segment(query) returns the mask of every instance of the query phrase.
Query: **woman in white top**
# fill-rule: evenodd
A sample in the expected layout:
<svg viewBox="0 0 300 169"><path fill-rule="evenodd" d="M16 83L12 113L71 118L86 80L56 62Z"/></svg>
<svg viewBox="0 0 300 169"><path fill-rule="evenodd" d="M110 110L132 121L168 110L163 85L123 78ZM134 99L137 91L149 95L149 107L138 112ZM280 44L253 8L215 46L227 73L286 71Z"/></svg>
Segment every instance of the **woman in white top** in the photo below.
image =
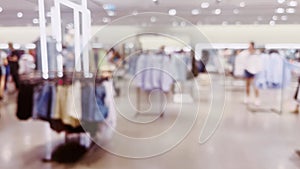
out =
<svg viewBox="0 0 300 169"><path fill-rule="evenodd" d="M247 51L246 57L245 68L246 89L246 97L244 101L246 103L248 103L250 100L250 89L252 84L255 92L255 96L256 98L254 103L257 105L261 104L260 103L259 98L259 92L258 88L254 85L254 81L255 75L261 71L262 69L262 63L261 59L259 55L256 51L254 42L251 42Z"/></svg>

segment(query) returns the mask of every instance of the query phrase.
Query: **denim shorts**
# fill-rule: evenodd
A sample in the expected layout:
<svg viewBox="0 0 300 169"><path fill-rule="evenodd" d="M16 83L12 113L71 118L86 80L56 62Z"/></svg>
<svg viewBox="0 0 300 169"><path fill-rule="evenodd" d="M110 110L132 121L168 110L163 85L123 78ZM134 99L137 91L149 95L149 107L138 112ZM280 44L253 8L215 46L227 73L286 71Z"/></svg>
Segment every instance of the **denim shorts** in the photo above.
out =
<svg viewBox="0 0 300 169"><path fill-rule="evenodd" d="M248 78L254 78L255 76L256 75L249 72L250 71L245 70L245 77Z"/></svg>

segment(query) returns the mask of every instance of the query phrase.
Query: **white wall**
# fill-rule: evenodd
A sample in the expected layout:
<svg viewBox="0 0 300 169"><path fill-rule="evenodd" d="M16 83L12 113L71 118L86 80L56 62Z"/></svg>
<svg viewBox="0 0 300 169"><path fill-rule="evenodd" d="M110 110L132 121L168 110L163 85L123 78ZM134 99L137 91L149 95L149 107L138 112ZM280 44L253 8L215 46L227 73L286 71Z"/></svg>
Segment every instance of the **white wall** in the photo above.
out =
<svg viewBox="0 0 300 169"><path fill-rule="evenodd" d="M180 37L184 42L191 43L195 44L202 40L197 39L194 33L201 34L207 37L208 42L213 43L246 43L252 40L259 44L272 43L300 43L300 25L278 25L274 26L264 25L235 25L231 26L230 25L226 26L198 26L199 32L195 32L195 29L189 28L170 28L168 27L155 29L159 32L161 30L175 36ZM39 36L39 27L0 27L0 43L14 42L24 44L29 43L36 40ZM121 37L125 38L127 36L133 35L132 33L137 33L142 32L145 28L133 26L119 26L115 27L93 27L92 32L99 36L98 38L99 42L103 42L112 43L122 39L119 38Z"/></svg>

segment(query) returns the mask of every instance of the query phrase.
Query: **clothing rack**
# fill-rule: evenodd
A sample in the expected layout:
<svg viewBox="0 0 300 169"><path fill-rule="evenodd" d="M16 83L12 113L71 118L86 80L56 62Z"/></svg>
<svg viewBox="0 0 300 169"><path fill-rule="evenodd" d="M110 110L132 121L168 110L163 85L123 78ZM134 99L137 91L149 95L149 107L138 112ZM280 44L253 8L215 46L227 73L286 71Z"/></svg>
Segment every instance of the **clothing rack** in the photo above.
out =
<svg viewBox="0 0 300 169"><path fill-rule="evenodd" d="M42 85L45 83L50 83L54 82L55 83L59 83L63 85L72 85L73 81L79 80L80 82L87 83L101 84L103 82L109 80L109 77L93 76L96 78L87 78L81 73L76 73L72 75L70 72L65 72L64 76L62 77L55 77L47 79L43 79L38 73L27 75L23 75L21 78L21 85L34 86ZM63 130L64 135L65 133L64 140L64 144L61 145L67 144L66 145L71 142L73 143L75 142L79 144L80 144L82 133L90 132L90 131L86 131L83 127L83 125L87 125L88 124L83 124L81 123L79 128L74 132L70 132L66 130ZM44 162L50 162L52 161L51 157L54 155L51 152L49 157L49 152L46 152L46 157L41 160ZM94 145L93 142L89 142L89 144L87 147L87 151L91 149ZM90 136L96 134L97 130L92 134L90 133ZM74 135L77 135L75 139L74 140ZM87 141L87 138L84 138L85 141ZM88 142L85 142L85 146L86 144ZM96 122L95 125L96 127Z"/></svg>
<svg viewBox="0 0 300 169"><path fill-rule="evenodd" d="M160 73L160 78L162 78L163 74L161 73L164 72L164 67L163 60L164 62L164 57L168 57L167 55L163 53L159 53L153 54L151 55L159 55L154 57L161 57L160 62L160 67L154 67L150 65L150 67L148 64L150 55L148 55L150 53L146 52L141 55L145 55L147 56L142 56L145 57L145 60L143 60L143 65L142 67L138 66L136 66L142 68L142 70L147 71L160 70L159 75ZM145 84L144 79L146 75L141 75L141 86L136 88L136 98L137 110L135 114L135 116L142 115L156 115L152 113L142 113L139 111L141 107L141 91ZM160 92L158 101L160 105L158 110L163 112L159 112L161 118L162 117L163 117L165 112L163 110L163 96ZM162 79L160 79L159 80L159 87L157 86L150 90L145 90L148 96L152 90L160 90L164 92L162 93L169 93L164 91L163 90L162 83L163 83ZM144 72L138 72L141 73L146 73ZM138 71L142 71L140 70L135 70ZM151 74L154 72L150 73ZM151 79L153 80L152 77ZM140 57L139 59L141 59Z"/></svg>

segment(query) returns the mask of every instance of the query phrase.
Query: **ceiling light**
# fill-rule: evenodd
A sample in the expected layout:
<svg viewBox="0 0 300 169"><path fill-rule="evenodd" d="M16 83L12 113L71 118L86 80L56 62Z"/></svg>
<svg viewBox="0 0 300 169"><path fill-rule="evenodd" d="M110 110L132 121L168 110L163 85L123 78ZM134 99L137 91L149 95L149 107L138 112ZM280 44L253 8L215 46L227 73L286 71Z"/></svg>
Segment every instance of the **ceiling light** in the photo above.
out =
<svg viewBox="0 0 300 169"><path fill-rule="evenodd" d="M240 2L240 7L243 8L247 5L246 4L245 2Z"/></svg>
<svg viewBox="0 0 300 169"><path fill-rule="evenodd" d="M272 26L276 25L275 24L275 20L274 22L273 20L268 23Z"/></svg>
<svg viewBox="0 0 300 169"><path fill-rule="evenodd" d="M3 44L5 43L1 44L0 45L0 49L8 49L9 47L7 43Z"/></svg>
<svg viewBox="0 0 300 169"><path fill-rule="evenodd" d="M278 20L278 16L275 15L271 18L275 21Z"/></svg>
<svg viewBox="0 0 300 169"><path fill-rule="evenodd" d="M36 18L35 18L32 20L33 24L38 24L39 22L40 21Z"/></svg>
<svg viewBox="0 0 300 169"><path fill-rule="evenodd" d="M156 17L151 17L150 20L152 23L156 22L157 18L156 20Z"/></svg>
<svg viewBox="0 0 300 169"><path fill-rule="evenodd" d="M115 11L116 8L114 4L103 4L103 9L106 10L110 10Z"/></svg>
<svg viewBox="0 0 300 169"><path fill-rule="evenodd" d="M132 12L132 15L137 15L138 14L138 10L137 12L136 10Z"/></svg>
<svg viewBox="0 0 300 169"><path fill-rule="evenodd" d="M286 21L288 18L288 16L284 15L282 17L281 15L281 20L284 21Z"/></svg>
<svg viewBox="0 0 300 169"><path fill-rule="evenodd" d="M1 8L0 6L0 12L4 11L3 10L2 6Z"/></svg>
<svg viewBox="0 0 300 169"><path fill-rule="evenodd" d="M22 18L23 17L23 13L22 12L18 12L17 15L18 18Z"/></svg>
<svg viewBox="0 0 300 169"><path fill-rule="evenodd" d="M285 0L277 0L278 3L281 4L285 2Z"/></svg>
<svg viewBox="0 0 300 169"><path fill-rule="evenodd" d="M220 15L222 11L220 10L222 9L217 9L213 12L215 13L213 14Z"/></svg>
<svg viewBox="0 0 300 169"><path fill-rule="evenodd" d="M239 14L240 10L239 12L239 9L234 9L233 12L235 14Z"/></svg>
<svg viewBox="0 0 300 169"><path fill-rule="evenodd" d="M108 16L115 16L115 12L113 11L107 11Z"/></svg>
<svg viewBox="0 0 300 169"><path fill-rule="evenodd" d="M203 2L202 4L201 2L201 8L207 8L211 5L207 2Z"/></svg>
<svg viewBox="0 0 300 169"><path fill-rule="evenodd" d="M297 1L293 0L289 2L288 5L288 6L292 7L296 7L298 5Z"/></svg>
<svg viewBox="0 0 300 169"><path fill-rule="evenodd" d="M291 13L295 13L296 10L293 8L287 8L286 11L286 13L293 14Z"/></svg>
<svg viewBox="0 0 300 169"><path fill-rule="evenodd" d="M284 8L277 8L275 12L280 14L284 13L285 9L284 11Z"/></svg>
<svg viewBox="0 0 300 169"><path fill-rule="evenodd" d="M27 49L35 49L36 47L37 46L33 43L28 43L30 44L26 44L25 47Z"/></svg>
<svg viewBox="0 0 300 169"><path fill-rule="evenodd" d="M103 17L102 21L105 23L107 23L111 21L110 18L104 17Z"/></svg>
<svg viewBox="0 0 300 169"><path fill-rule="evenodd" d="M168 14L172 16L176 15L177 12L176 9L170 9L168 13L170 13Z"/></svg>
<svg viewBox="0 0 300 169"><path fill-rule="evenodd" d="M194 9L191 11L192 15L199 15L200 13L201 12L197 9Z"/></svg>
<svg viewBox="0 0 300 169"><path fill-rule="evenodd" d="M14 43L13 46L14 49L20 49L21 47L21 45L17 43Z"/></svg>
<svg viewBox="0 0 300 169"><path fill-rule="evenodd" d="M158 3L158 0L152 0L154 4L158 5L159 1Z"/></svg>

